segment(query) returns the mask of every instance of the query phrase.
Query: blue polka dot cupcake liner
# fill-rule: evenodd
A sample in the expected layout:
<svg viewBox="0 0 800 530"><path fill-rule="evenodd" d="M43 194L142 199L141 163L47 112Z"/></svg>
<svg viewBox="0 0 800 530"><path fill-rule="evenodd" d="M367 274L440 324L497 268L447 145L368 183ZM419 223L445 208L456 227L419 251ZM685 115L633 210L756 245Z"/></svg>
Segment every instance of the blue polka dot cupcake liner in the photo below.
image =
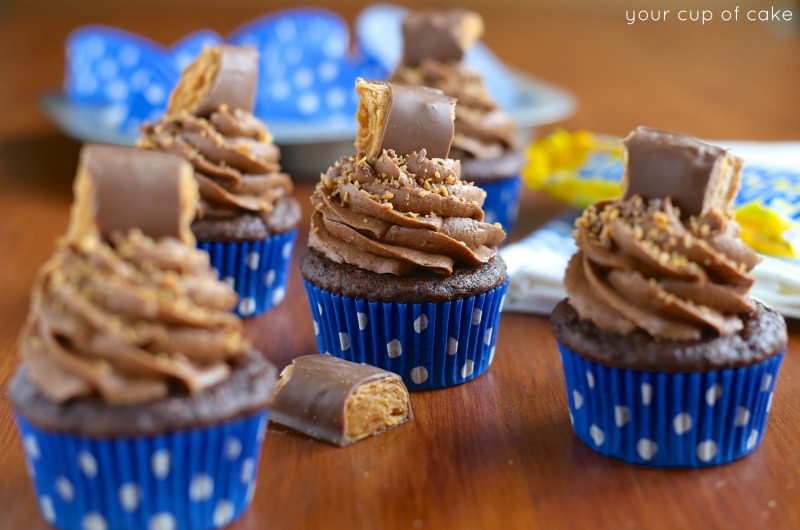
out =
<svg viewBox="0 0 800 530"><path fill-rule="evenodd" d="M588 360L559 343L566 383L571 424L578 438L589 447L602 454L630 463L658 467L698 468L729 463L747 455L757 448L764 435L778 372L784 356L783 352L750 366L701 372L668 373L614 368Z"/></svg>
<svg viewBox="0 0 800 530"><path fill-rule="evenodd" d="M234 313L244 318L254 317L278 305L285 297L292 252L297 234L297 228L286 232L274 235L262 240L235 242L213 242L199 241L197 247L209 253L211 265L219 272L219 277L233 288L239 296L239 301Z"/></svg>
<svg viewBox="0 0 800 530"><path fill-rule="evenodd" d="M223 528L240 516L251 502L254 493L261 446L267 427L266 411L213 426L157 435L128 438L92 438L49 432L38 428L18 414L16 420L41 515L48 523L61 530L201 530Z"/></svg>
<svg viewBox="0 0 800 530"><path fill-rule="evenodd" d="M444 302L410 303L384 302L341 296L319 288L308 281L304 281L310 302L315 332L319 351L354 362L370 364L399 374L410 390L425 390L451 387L472 380L485 372L493 362L501 308L508 285L507 279L502 285L477 295Z"/></svg>
<svg viewBox="0 0 800 530"><path fill-rule="evenodd" d="M499 222L507 233L511 233L513 226L518 214L521 186L521 178L518 174L511 177L499 179L475 182L480 187L487 192L483 208L485 215L484 221L490 223Z"/></svg>

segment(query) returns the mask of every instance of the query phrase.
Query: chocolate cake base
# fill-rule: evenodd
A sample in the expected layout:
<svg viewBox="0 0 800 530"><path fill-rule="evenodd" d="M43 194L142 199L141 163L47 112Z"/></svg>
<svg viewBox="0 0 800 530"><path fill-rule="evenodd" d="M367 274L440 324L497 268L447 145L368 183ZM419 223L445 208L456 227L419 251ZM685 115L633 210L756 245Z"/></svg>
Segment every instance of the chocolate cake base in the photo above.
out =
<svg viewBox="0 0 800 530"><path fill-rule="evenodd" d="M590 360L613 367L662 372L694 372L748 366L771 357L786 349L787 343L787 331L784 318L774 310L755 300L756 310L751 314L742 316L743 329L738 333L721 336L710 336L697 340L657 339L640 330L624 335L601 330L590 321L581 319L566 298L560 302L552 312L551 323L557 340L573 351Z"/></svg>
<svg viewBox="0 0 800 530"><path fill-rule="evenodd" d="M265 407L270 400L276 377L276 368L258 352L253 351L244 356L235 365L230 376L219 384L195 395L177 395L145 403L117 406L108 404L99 397L75 399L64 403L58 403L45 396L31 380L25 364L20 365L10 384L9 395L17 413L40 429L92 437L133 437L214 425L252 413Z"/></svg>
<svg viewBox="0 0 800 530"><path fill-rule="evenodd" d="M301 214L300 204L294 198L284 198L276 204L274 210L266 216L255 214L244 214L231 218L222 219L212 218L204 218L195 220L191 227L195 236L199 241L230 242L251 241L264 239L274 234L286 232L298 224Z"/></svg>
<svg viewBox="0 0 800 530"><path fill-rule="evenodd" d="M498 255L487 263L476 267L465 267L457 269L449 277L425 272L400 277L389 274L380 274L365 270L346 263L340 264L327 258L315 250L308 248L299 260L303 277L321 289L345 296L379 301L411 303L438 302L473 296L490 290L502 284L506 277L506 265Z"/></svg>
<svg viewBox="0 0 800 530"><path fill-rule="evenodd" d="M507 149L500 157L492 159L459 158L461 162L461 178L466 181L474 181L478 184L488 181L498 180L514 176L519 174L524 164L524 158L521 152L515 149Z"/></svg>

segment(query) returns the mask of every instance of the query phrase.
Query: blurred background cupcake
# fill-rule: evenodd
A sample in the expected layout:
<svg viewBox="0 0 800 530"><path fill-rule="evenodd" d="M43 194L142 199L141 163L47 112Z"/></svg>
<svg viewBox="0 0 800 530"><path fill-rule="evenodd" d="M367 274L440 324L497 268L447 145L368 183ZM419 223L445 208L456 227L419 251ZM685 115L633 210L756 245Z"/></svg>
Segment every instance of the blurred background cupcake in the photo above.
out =
<svg viewBox="0 0 800 530"><path fill-rule="evenodd" d="M368 363L399 373L412 390L447 387L473 379L485 371L492 361L502 300L507 284L504 262L495 254L505 235L500 225L485 223L482 205L486 192L460 179L460 162L447 158L454 131L455 100L434 89L360 80L355 85L360 98L355 156L342 157L323 174L313 193L309 247L301 259L301 269L308 292L319 350L353 361Z"/></svg>
<svg viewBox="0 0 800 530"><path fill-rule="evenodd" d="M724 150L687 136L639 127L624 140L626 164L622 198L600 202L586 209L577 221L574 236L579 250L570 261L564 278L568 297L553 310L551 320L561 354L567 388L571 422L578 437L597 452L633 463L667 467L700 467L727 463L751 453L763 438L778 372L788 342L784 317L748 295L759 256L742 242L732 211L732 201L738 189L742 161Z"/></svg>
<svg viewBox="0 0 800 530"><path fill-rule="evenodd" d="M437 88L458 101L451 156L461 161L463 180L473 181L487 192L483 206L487 222L500 222L506 232L511 232L518 210L521 181L519 174L524 161L514 139L516 126L511 117L500 109L485 86L481 73L467 66L463 60L466 52L483 34L483 20L476 12L459 9L437 11L427 10L410 11L402 21L403 53L400 63L390 78L392 82Z"/></svg>
<svg viewBox="0 0 800 530"><path fill-rule="evenodd" d="M279 163L280 153L264 123L252 114L258 76L258 52L252 48L222 45L204 48L195 61L187 67L172 94L166 114L159 121L143 126L140 146L177 153L193 164L200 192L197 218L191 226L200 247L208 253L221 278L237 291L240 299L235 311L244 318L260 314L281 302L285 295L291 254L297 231L295 227L300 217L300 206L291 196L293 188L291 178L282 171Z"/></svg>
<svg viewBox="0 0 800 530"><path fill-rule="evenodd" d="M195 248L189 225L193 217L197 191L191 166L175 155L120 147L87 146L82 150L69 232L39 273L28 317L19 342L22 361L10 384L10 395L42 518L62 530L129 529L202 529L223 527L238 517L251 501L267 418L265 409L275 380L275 370L242 336L242 321L230 312L238 297L226 284L218 280L205 252Z"/></svg>

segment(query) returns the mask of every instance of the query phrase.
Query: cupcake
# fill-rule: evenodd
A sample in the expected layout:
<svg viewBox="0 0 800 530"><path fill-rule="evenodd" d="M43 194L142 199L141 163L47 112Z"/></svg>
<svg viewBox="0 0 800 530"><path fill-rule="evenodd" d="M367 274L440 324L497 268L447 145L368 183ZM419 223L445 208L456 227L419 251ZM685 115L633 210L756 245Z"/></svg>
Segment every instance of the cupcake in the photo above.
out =
<svg viewBox="0 0 800 530"><path fill-rule="evenodd" d="M502 301L507 285L504 261L495 253L505 234L500 225L485 223L482 205L486 192L460 179L460 162L447 158L452 139L455 101L437 90L358 79L355 88L360 97L355 156L343 156L323 174L312 195L313 210L307 251L301 257L301 270L309 296L319 350L355 362L368 363L401 375L411 390L440 388L463 383L483 373L492 362Z"/></svg>
<svg viewBox="0 0 800 530"><path fill-rule="evenodd" d="M524 160L514 141L515 125L512 119L500 109L485 87L481 74L469 68L463 61L465 53L479 38L483 31L483 19L475 12L460 9L437 11L422 10L410 12L402 22L404 44L401 62L391 76L393 82L439 89L458 100L455 121L455 132L450 156L461 161L462 178L467 181L473 181L487 192L483 207L487 222L499 222L507 232L511 231L518 211L521 180L519 174Z"/></svg>
<svg viewBox="0 0 800 530"><path fill-rule="evenodd" d="M741 160L722 149L687 136L639 127L623 141L626 150L622 197L591 205L576 222L575 239L579 250L570 260L564 279L568 297L553 310L551 320L563 362L571 420L576 434L588 446L605 455L632 463L663 467L701 467L727 463L753 452L763 438L778 372L788 340L784 319L775 311L747 295L754 281L752 270L761 258L742 242L730 208L739 184Z"/></svg>
<svg viewBox="0 0 800 530"><path fill-rule="evenodd" d="M11 382L9 392L41 515L49 523L62 530L179 529L189 530L221 528L239 516L251 501L267 418L266 409L275 380L275 368L250 348L242 333L242 321L230 312L238 299L229 286L218 280L205 252L195 248L190 228L197 192L191 166L175 155L120 147L89 146L82 149L70 229L38 276L27 321L19 342L22 361ZM129 200L141 193L147 200Z"/></svg>
<svg viewBox="0 0 800 530"><path fill-rule="evenodd" d="M139 146L177 153L193 165L200 193L196 217L191 227L200 248L210 253L212 264L219 274L240 295L236 312L245 318L260 314L281 302L285 295L290 260L300 214L299 203L290 197L293 187L290 177L281 171L278 147L274 145L265 124L252 114L258 71L258 54L255 48L224 46L204 48L195 61L187 67L172 94L166 114L157 122L143 126Z"/></svg>

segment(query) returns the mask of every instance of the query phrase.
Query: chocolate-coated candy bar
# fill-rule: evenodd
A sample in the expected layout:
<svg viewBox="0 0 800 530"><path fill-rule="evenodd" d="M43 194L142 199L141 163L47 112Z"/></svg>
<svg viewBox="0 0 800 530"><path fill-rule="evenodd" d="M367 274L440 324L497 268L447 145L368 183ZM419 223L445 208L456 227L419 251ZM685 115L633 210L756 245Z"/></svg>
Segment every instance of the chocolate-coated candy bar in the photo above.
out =
<svg viewBox="0 0 800 530"><path fill-rule="evenodd" d="M206 116L225 104L229 109L252 112L258 75L258 53L254 48L221 45L204 48L198 57L184 71L169 100L167 114L178 114L184 112L198 116Z"/></svg>
<svg viewBox="0 0 800 530"><path fill-rule="evenodd" d="M373 366L349 362L329 355L315 354L297 357L282 372L276 387L270 414L271 420L313 437L343 446L389 429L408 421L412 415L408 392L400 376Z"/></svg>
<svg viewBox="0 0 800 530"><path fill-rule="evenodd" d="M399 155L407 155L426 148L428 158L447 158L454 135L455 99L445 96L441 91L425 87L414 87L378 81L366 80L359 78L356 83L356 90L359 96L359 105L357 116L359 128L357 132L355 144L358 154L373 162L386 149L392 149Z"/></svg>
<svg viewBox="0 0 800 530"><path fill-rule="evenodd" d="M117 231L124 232L136 228L152 238L171 237L180 239L188 244L195 244L190 227L195 211L198 192L191 165L178 156L170 153L109 145L85 145L81 151L78 170L74 186L75 196L68 237L74 239L93 233L106 237Z"/></svg>
<svg viewBox="0 0 800 530"><path fill-rule="evenodd" d="M402 64L409 66L417 66L426 58L433 59L440 62L448 63L461 61L465 53L483 33L483 20L476 12L458 9L439 11L430 11L426 10L412 11L404 18L402 26L404 42Z"/></svg>
<svg viewBox="0 0 800 530"><path fill-rule="evenodd" d="M679 207L683 218L703 214L711 210L727 212L731 207L739 185L742 160L719 147L707 144L689 136L642 127L638 127L622 141L626 148L625 159L625 172L622 183L624 198L639 195L646 199L671 198L673 204Z"/></svg>

